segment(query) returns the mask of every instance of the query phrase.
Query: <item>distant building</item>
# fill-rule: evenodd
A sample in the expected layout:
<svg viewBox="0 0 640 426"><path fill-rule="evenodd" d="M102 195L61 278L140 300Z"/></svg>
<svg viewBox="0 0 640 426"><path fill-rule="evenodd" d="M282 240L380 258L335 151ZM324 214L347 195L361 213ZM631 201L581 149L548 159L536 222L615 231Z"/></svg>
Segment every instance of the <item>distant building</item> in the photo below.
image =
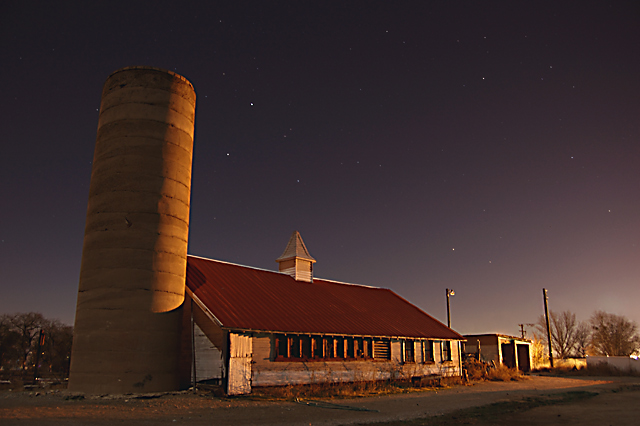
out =
<svg viewBox="0 0 640 426"><path fill-rule="evenodd" d="M461 374L461 344L463 337L390 290L313 278L314 258L310 256L298 232L294 232L284 252L277 260L281 272L276 272L192 256L187 259L187 299L184 306L187 314L192 313L194 321L195 377L198 382L207 381L223 384L228 394L245 394L256 386L364 381L431 376L457 376Z"/></svg>
<svg viewBox="0 0 640 426"><path fill-rule="evenodd" d="M489 362L493 361L497 365L501 364L511 368L515 368L525 372L531 370L532 362L532 354L531 347L532 343L530 340L507 335L495 334L475 334L463 336L466 340L464 347L464 351L465 355L473 355L483 361Z"/></svg>

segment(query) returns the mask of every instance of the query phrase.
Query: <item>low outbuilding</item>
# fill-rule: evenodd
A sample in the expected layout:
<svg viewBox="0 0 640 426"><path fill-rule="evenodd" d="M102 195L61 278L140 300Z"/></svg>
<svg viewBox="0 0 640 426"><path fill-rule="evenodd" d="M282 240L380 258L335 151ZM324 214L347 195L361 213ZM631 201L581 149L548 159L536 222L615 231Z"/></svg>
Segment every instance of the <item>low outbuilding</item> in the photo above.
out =
<svg viewBox="0 0 640 426"><path fill-rule="evenodd" d="M496 365L504 365L510 368L514 368L526 372L531 370L532 362L532 341L527 339L507 335L497 334L473 334L471 335L465 335L464 353L482 361L489 362L493 361Z"/></svg>

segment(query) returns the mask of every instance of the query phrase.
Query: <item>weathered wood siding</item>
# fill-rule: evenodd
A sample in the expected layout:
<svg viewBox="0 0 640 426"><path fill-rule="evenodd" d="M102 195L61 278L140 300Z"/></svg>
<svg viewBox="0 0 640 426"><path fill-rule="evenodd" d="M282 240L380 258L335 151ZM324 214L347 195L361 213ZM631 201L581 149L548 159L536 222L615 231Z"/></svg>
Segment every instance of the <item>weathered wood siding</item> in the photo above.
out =
<svg viewBox="0 0 640 426"><path fill-rule="evenodd" d="M209 339L220 351L224 351L226 344L226 333L215 323L209 318L199 306L195 305L193 311L194 321Z"/></svg>
<svg viewBox="0 0 640 426"><path fill-rule="evenodd" d="M350 360L302 361L271 361L275 358L271 334L255 334L252 339L253 347L252 386L271 386L307 384L329 382L342 382L371 381L391 379L408 379L412 377L417 377L434 375L447 376L460 375L459 360L459 346L457 341L451 341L452 361L442 361L441 350L438 341L434 345L434 362L426 363L422 362L421 346L415 341L415 362L403 362L403 340L391 340L391 360L363 360L354 361Z"/></svg>
<svg viewBox="0 0 640 426"><path fill-rule="evenodd" d="M227 386L227 394L231 395L246 394L251 392L252 380L252 338L248 335L243 334L229 333L229 368Z"/></svg>
<svg viewBox="0 0 640 426"><path fill-rule="evenodd" d="M197 324L194 327L195 370L197 382L207 380L220 380L224 377L222 353L210 340Z"/></svg>
<svg viewBox="0 0 640 426"><path fill-rule="evenodd" d="M434 364L436 365L435 369L437 372L436 374L447 377L452 376L457 376L461 375L460 367L461 361L460 356L461 358L460 346L458 341L451 341L451 360L449 361L443 359L443 353L442 346L444 342L435 342L434 346L435 358Z"/></svg>
<svg viewBox="0 0 640 426"><path fill-rule="evenodd" d="M400 340L392 340L391 343L391 361L396 364L402 364L404 360L403 347L403 342Z"/></svg>

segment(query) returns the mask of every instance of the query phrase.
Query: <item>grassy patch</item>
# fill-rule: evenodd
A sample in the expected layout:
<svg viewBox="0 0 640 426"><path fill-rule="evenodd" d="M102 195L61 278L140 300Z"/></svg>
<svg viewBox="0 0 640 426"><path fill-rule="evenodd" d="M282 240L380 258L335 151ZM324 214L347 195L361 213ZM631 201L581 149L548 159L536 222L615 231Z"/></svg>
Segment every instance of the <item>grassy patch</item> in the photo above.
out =
<svg viewBox="0 0 640 426"><path fill-rule="evenodd" d="M597 392L577 391L565 392L567 393L552 394L535 397L527 397L520 400L498 402L483 406L459 410L444 415L414 420L382 423L376 423L375 426L445 426L483 424L486 422L491 421L496 424L500 423L500 416L505 416L524 412L537 407L572 403L577 402L597 396Z"/></svg>

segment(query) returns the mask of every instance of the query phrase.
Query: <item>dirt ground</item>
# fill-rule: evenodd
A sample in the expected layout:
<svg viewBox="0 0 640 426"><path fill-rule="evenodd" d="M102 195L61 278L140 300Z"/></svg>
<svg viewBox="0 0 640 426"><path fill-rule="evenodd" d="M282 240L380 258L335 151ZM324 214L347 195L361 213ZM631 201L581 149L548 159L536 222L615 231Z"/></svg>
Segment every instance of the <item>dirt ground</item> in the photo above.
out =
<svg viewBox="0 0 640 426"><path fill-rule="evenodd" d="M528 380L513 382L479 382L472 385L402 394L349 399L309 400L290 402L259 400L253 397L217 398L205 392L139 396L111 396L78 398L64 391L16 392L0 392L0 425L95 425L100 426L116 424L157 425L167 424L176 425L334 425L387 423L396 425L405 424L417 425L424 423L414 419L425 419L440 415L456 424L492 425L497 424L538 425L636 425L640 416L640 377L565 377L531 376ZM573 391L586 391L596 394L576 402L543 406L514 414L494 412L489 419L460 420L457 424L455 418L463 410L506 401L521 401L526 398L565 394Z"/></svg>

